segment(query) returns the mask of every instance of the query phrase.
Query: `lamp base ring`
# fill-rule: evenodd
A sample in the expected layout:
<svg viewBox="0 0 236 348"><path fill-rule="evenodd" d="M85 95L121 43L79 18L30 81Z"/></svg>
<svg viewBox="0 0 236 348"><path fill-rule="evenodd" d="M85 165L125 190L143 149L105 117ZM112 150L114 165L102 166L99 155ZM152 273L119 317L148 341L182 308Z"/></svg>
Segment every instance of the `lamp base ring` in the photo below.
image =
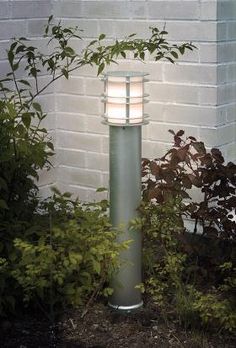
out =
<svg viewBox="0 0 236 348"><path fill-rule="evenodd" d="M140 302L140 303L130 306L121 306L112 304L109 302L108 301L108 306L111 307L111 308L121 312L130 312L137 309L141 308L143 305L143 301Z"/></svg>

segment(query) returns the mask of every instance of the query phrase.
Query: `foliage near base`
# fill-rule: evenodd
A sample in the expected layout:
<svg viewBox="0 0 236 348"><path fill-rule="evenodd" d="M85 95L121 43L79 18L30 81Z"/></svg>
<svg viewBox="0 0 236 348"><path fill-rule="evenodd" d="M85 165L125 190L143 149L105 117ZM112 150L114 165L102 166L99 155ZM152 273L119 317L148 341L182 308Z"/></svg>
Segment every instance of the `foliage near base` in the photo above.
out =
<svg viewBox="0 0 236 348"><path fill-rule="evenodd" d="M197 235L189 233L184 229L183 214L186 210L182 195L168 187L160 180L160 187L157 181L155 190L152 186L151 197L151 202L144 202L140 209L142 218L144 238L144 259L145 281L141 287L153 300L164 316L175 317L186 328L200 328L206 330L214 330L234 332L236 328L236 306L235 291L236 287L235 244L233 240L221 240L221 234L212 238L205 235ZM159 194L162 189L164 193L166 188L171 190L161 202L153 199L153 191ZM178 185L178 172L172 185Z"/></svg>

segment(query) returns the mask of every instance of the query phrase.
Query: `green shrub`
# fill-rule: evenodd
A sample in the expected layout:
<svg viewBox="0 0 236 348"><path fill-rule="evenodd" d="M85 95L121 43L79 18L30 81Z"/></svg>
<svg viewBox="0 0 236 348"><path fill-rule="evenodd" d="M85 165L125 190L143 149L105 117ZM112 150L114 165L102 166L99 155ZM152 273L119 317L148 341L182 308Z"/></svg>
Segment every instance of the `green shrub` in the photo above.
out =
<svg viewBox="0 0 236 348"><path fill-rule="evenodd" d="M6 313L21 301L22 297L29 302L36 294L46 302L55 295L56 302L60 302L58 296L65 296L67 303L77 304L90 293L91 288L96 289L97 279L108 276L98 272L111 272L102 263L110 255L105 255L103 244L112 250L113 232L109 232L106 224L101 215L97 216L100 222L98 234L95 240L85 227L85 223L91 227L90 233L96 231L89 224L89 218L93 223L98 206L83 207L71 202L70 213L63 197L54 199L51 203L51 221L58 224L49 228L42 213L49 210L49 205L39 207L39 203L37 182L39 169L51 169L50 159L54 151L53 144L46 129L41 125L46 116L38 102L38 98L49 86L62 77L68 79L72 71L87 65L97 67L98 76L110 63L115 63L118 57L126 58L127 51L137 58L144 61L146 53L151 53L155 60L166 59L172 63L187 50L191 50L195 47L190 43L179 45L172 45L166 39L167 31L151 28L149 40L138 39L134 33L124 39L108 45L104 44L105 35L101 34L98 38L90 42L84 50L78 53L70 46L73 40L81 40L79 28L64 28L61 23L53 24L51 15L45 29L47 53L43 53L26 38L13 39L7 54L10 71L0 81L0 249L1 257L0 280L0 314ZM88 247L82 237L83 228L87 234L89 249L85 255L79 247L74 249L74 242L81 243L81 247ZM80 211L84 211L84 218L76 224L75 215ZM73 221L65 221L65 209ZM81 278L76 283L73 277L76 271ZM58 209L52 214L52 204L58 204ZM40 77L46 74L49 78L45 83ZM102 236L103 228L107 239L108 246ZM60 291L53 294L55 283ZM67 245L67 255L60 250ZM55 269L55 261L61 266ZM48 278L49 269L51 279ZM73 240L72 235L78 238ZM85 215L88 219L86 223Z"/></svg>
<svg viewBox="0 0 236 348"><path fill-rule="evenodd" d="M142 169L143 181L143 198L147 205L149 214L142 210L145 218L143 227L149 248L145 250L145 258L152 256L153 263L147 265L146 289L154 298L160 307L165 308L170 307L170 311L174 312L179 321L187 327L198 325L221 330L233 331L235 327L236 304L235 299L235 237L236 225L232 218L232 214L235 210L236 178L236 166L232 163L225 164L224 159L220 151L214 148L207 152L204 143L190 136L183 140L184 131L180 130L176 133L170 130L174 138L174 145L162 158L153 160L144 159ZM186 216L195 220L195 230L189 233L183 229L183 220ZM190 191L191 187L196 187L204 197L201 202L191 202ZM162 237L163 232L168 234L170 242L166 244ZM203 232L199 233L199 224L201 224ZM182 228L182 232L178 233L179 228Z"/></svg>
<svg viewBox="0 0 236 348"><path fill-rule="evenodd" d="M90 204L85 204L70 201L67 195L57 195L46 203L48 209L45 214L44 218L51 222L37 233L37 239L36 243L29 235L26 240L18 238L14 240L14 246L20 252L15 266L11 273L22 288L25 302L30 304L39 302L41 304L53 306L53 308L69 305L76 306L85 304L92 296L93 298L99 294L108 295L113 291L107 286L111 275L118 266L117 256L122 249L126 247L126 244L118 245L115 241L117 231L112 230L106 211L107 205L106 201Z"/></svg>

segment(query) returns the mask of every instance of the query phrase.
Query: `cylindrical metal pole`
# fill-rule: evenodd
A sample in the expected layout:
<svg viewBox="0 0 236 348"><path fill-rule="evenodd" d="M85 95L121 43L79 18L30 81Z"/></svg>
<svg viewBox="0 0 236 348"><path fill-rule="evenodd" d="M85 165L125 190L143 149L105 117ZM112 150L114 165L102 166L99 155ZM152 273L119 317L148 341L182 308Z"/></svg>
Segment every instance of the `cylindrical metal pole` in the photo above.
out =
<svg viewBox="0 0 236 348"><path fill-rule="evenodd" d="M115 274L111 285L114 291L109 301L110 306L119 310L128 311L141 307L143 303L140 290L135 287L142 282L141 260L142 240L140 230L129 230L128 226L130 221L138 216L137 209L140 203L141 197L141 125L135 126L110 126L110 214L112 225L117 228L122 225L123 233L117 235L117 241L121 242L125 240L132 240L128 250L123 251L120 256L121 266L117 273Z"/></svg>

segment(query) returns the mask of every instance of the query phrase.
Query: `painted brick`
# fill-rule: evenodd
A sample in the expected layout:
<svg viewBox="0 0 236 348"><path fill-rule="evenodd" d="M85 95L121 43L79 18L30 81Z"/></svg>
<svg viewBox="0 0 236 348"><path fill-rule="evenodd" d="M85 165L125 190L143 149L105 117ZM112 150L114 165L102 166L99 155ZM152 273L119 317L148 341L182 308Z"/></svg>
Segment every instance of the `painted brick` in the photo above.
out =
<svg viewBox="0 0 236 348"><path fill-rule="evenodd" d="M64 131L58 131L58 138L57 143L58 147L68 148L80 150L97 152L101 151L102 144L102 140L100 135L95 135L72 132Z"/></svg>
<svg viewBox="0 0 236 348"><path fill-rule="evenodd" d="M226 22L219 22L217 25L217 40L220 41L225 41L227 40L228 30L228 26Z"/></svg>
<svg viewBox="0 0 236 348"><path fill-rule="evenodd" d="M137 36L146 39L150 37L150 31L149 26L157 27L161 30L165 25L165 28L168 33L168 40L177 40L198 41L202 42L206 41L210 41L215 42L216 38L217 28L217 22L200 21L191 21L190 25L188 21L171 21L165 22L162 17L162 21L140 21L116 20L114 23L110 22L109 24L115 36L119 38L123 38L131 33L137 33ZM103 29L102 32L106 31L106 20L100 24ZM224 34L226 37L226 28L224 24Z"/></svg>
<svg viewBox="0 0 236 348"><path fill-rule="evenodd" d="M66 131L81 132L85 132L86 130L86 116L82 115L81 115L78 113L72 113L72 114L64 112L65 113L60 112L57 112L57 129Z"/></svg>
<svg viewBox="0 0 236 348"><path fill-rule="evenodd" d="M87 152L86 159L86 167L89 169L99 170L102 171L106 171L108 172L109 163L108 154L101 154L97 153Z"/></svg>
<svg viewBox="0 0 236 348"><path fill-rule="evenodd" d="M129 2L127 1L116 1L114 6L114 1L84 1L83 4L83 17L86 18L110 18L108 19L115 18L113 19L122 18L130 18L130 9Z"/></svg>
<svg viewBox="0 0 236 348"><path fill-rule="evenodd" d="M149 83L147 87L147 91L150 95L150 100L155 101L161 102L165 102L193 104L198 104L199 99L198 92L199 94L199 89L197 86L191 85L191 89L188 85L169 83Z"/></svg>
<svg viewBox="0 0 236 348"><path fill-rule="evenodd" d="M193 21L190 23L187 21L171 21L167 24L166 28L169 34L168 39L176 41L182 40L187 41L214 42L216 41L218 24L215 22L202 21L202 22L197 21Z"/></svg>
<svg viewBox="0 0 236 348"><path fill-rule="evenodd" d="M68 80L64 78L63 79L59 79L55 89L55 91L59 93L74 94L83 95L85 91L84 84L84 79L79 77L75 77L71 76Z"/></svg>
<svg viewBox="0 0 236 348"><path fill-rule="evenodd" d="M167 104L163 109L164 118L164 122L175 123L180 124L189 124L197 126L215 126L220 124L224 124L226 121L226 114L223 118L221 113L216 111L216 108L212 108L211 106L197 106L187 105Z"/></svg>
<svg viewBox="0 0 236 348"><path fill-rule="evenodd" d="M130 14L133 19L142 18L147 18L148 16L148 2L133 1L129 3L130 10Z"/></svg>
<svg viewBox="0 0 236 348"><path fill-rule="evenodd" d="M5 19L10 18L11 14L10 9L11 11L10 4L11 4L10 1L1 1L0 8L0 19Z"/></svg>
<svg viewBox="0 0 236 348"><path fill-rule="evenodd" d="M45 94L38 97L37 100L41 105L42 106L42 110L47 113L50 112L54 112L55 110L55 108L54 95L51 94L47 95Z"/></svg>
<svg viewBox="0 0 236 348"><path fill-rule="evenodd" d="M231 23L231 21L227 23L227 36L228 40L235 40L236 38L236 21L232 21Z"/></svg>
<svg viewBox="0 0 236 348"><path fill-rule="evenodd" d="M0 34L0 40L8 39L13 37L26 36L27 30L27 24L25 21L19 20L15 20L13 21L0 21L0 29L1 27Z"/></svg>
<svg viewBox="0 0 236 348"><path fill-rule="evenodd" d="M49 112L51 113L48 113L46 117L41 123L41 127L43 127L50 131L51 130L55 130L57 127L57 114L56 116L54 112L53 112Z"/></svg>
<svg viewBox="0 0 236 348"><path fill-rule="evenodd" d="M83 96L75 96L71 95L67 94L69 95L61 95L56 97L57 109L57 111L73 113L83 113L96 114L94 115L100 114L100 100L99 98Z"/></svg>
<svg viewBox="0 0 236 348"><path fill-rule="evenodd" d="M235 101L231 104L229 104L225 105L227 118L227 122L235 122L236 120L236 111L235 113L236 107L236 103Z"/></svg>
<svg viewBox="0 0 236 348"><path fill-rule="evenodd" d="M201 65L197 64L193 65L176 63L175 65L171 64L164 64L164 81L171 82L178 81L178 83L182 83L203 84L217 84L217 69L216 65Z"/></svg>
<svg viewBox="0 0 236 348"><path fill-rule="evenodd" d="M100 97L103 92L103 82L99 80L96 76L96 78L87 78L85 81L85 94L88 95L92 96L96 96Z"/></svg>
<svg viewBox="0 0 236 348"><path fill-rule="evenodd" d="M34 18L49 17L52 13L52 4L50 0L43 0L39 1L13 1L12 4L12 17L15 18Z"/></svg>
<svg viewBox="0 0 236 348"><path fill-rule="evenodd" d="M51 81L51 77L47 75L43 75L45 76L39 76L38 81L38 85L39 89L41 89ZM55 88L55 83L50 85L49 85L45 91L43 91L41 95L50 95L54 94ZM28 78L28 81L32 84L30 85L34 85L34 81L35 82L33 78Z"/></svg>
<svg viewBox="0 0 236 348"><path fill-rule="evenodd" d="M109 137L107 136L103 136L101 140L102 140L102 153L108 153L109 149Z"/></svg>
<svg viewBox="0 0 236 348"><path fill-rule="evenodd" d="M78 150L77 150L58 148L57 151L58 155L57 156L57 161L59 166L62 165L72 167L76 167L85 168L86 152Z"/></svg>
<svg viewBox="0 0 236 348"><path fill-rule="evenodd" d="M7 61L3 60L1 61L0 62L0 79L6 78L5 77L6 72L9 72L9 65Z"/></svg>
<svg viewBox="0 0 236 348"><path fill-rule="evenodd" d="M162 122L160 121L164 121L164 111L166 106L163 103L153 102L151 99L149 103L145 105L145 112L150 116L150 120Z"/></svg>
<svg viewBox="0 0 236 348"><path fill-rule="evenodd" d="M223 0L218 0L217 7L217 16L219 20L226 19L230 20L236 18L236 4L235 0L229 0L231 1Z"/></svg>
<svg viewBox="0 0 236 348"><path fill-rule="evenodd" d="M171 146L171 142L164 143L157 141L153 141L147 140L149 141L143 141L142 146L142 157L151 158L159 158L163 156L170 148Z"/></svg>
<svg viewBox="0 0 236 348"><path fill-rule="evenodd" d="M138 38L147 39L151 36L151 31L150 27L158 27L161 31L166 23L164 21L160 22L160 21L129 20L118 19L118 20L111 22L112 27L114 34L115 37L123 39L125 37L130 34L135 33ZM106 22L100 24L105 28ZM167 27L168 29L168 24Z"/></svg>
<svg viewBox="0 0 236 348"><path fill-rule="evenodd" d="M79 35L80 36L84 38L93 38L98 36L99 35L98 26L98 20L93 20L95 19L87 20L79 19L75 18L77 19L63 19L62 21L62 25L68 27L75 27L77 26L79 30L81 30L83 31L78 33Z"/></svg>
<svg viewBox="0 0 236 348"><path fill-rule="evenodd" d="M56 170L55 168L51 168L49 171L45 169L41 170L38 172L39 176L39 182L38 180L37 185L41 186L50 185L54 183L55 181L56 174Z"/></svg>
<svg viewBox="0 0 236 348"><path fill-rule="evenodd" d="M176 125L164 123L151 122L149 128L149 139L154 141L170 143L172 142L173 137L168 131L169 129L173 129L175 131L182 129L185 131L186 136L190 136L190 135L198 138L199 131L198 127L194 127L187 125Z"/></svg>
<svg viewBox="0 0 236 348"><path fill-rule="evenodd" d="M98 171L87 170L72 167L60 166L59 170L58 171L58 180L59 180L63 183L65 183L83 186L94 187L100 187L101 185L101 173Z"/></svg>
<svg viewBox="0 0 236 348"><path fill-rule="evenodd" d="M166 29L169 33L168 38L171 42L193 41L199 49L180 58L179 64L174 66L164 62L154 62L153 57L147 56L146 65L134 60L130 53L127 60L118 59L119 66L112 64L106 70L134 70L148 72L150 81L146 85L146 92L150 93L150 103L145 106L145 111L151 115L151 122L147 127L143 127L143 155L150 157L162 156L169 148L172 138L167 129L185 129L187 135L193 135L206 142L207 146L219 146L230 159L236 158L235 140L236 106L236 65L235 61L236 19L235 13L236 2L232 0L189 0L103 1L49 0L23 1L2 1L0 9L0 27L0 71L3 76L8 69L4 57L9 37L30 35L33 39L32 44L47 52L46 40L41 38L43 26L47 17L53 12L54 17L62 18L62 23L68 26L78 25L85 32L81 33L84 40L72 40L71 46L79 53L91 40L102 32L108 34L104 44L112 44L115 38L121 39L132 33L137 33L137 37L146 38L150 37L149 26L156 26L161 29L166 23ZM54 182L65 191L70 191L84 200L92 200L95 196L95 187L108 185L108 126L101 125L101 116L103 109L100 97L103 87L96 75L97 67L86 66L74 71L70 80L60 80L45 93L40 100L49 113L43 125L48 127L56 144L57 155L54 161L56 169L48 179L44 173L41 179L42 191L46 195ZM43 75L39 82L41 86L51 78ZM11 22L6 19L11 18Z"/></svg>
<svg viewBox="0 0 236 348"><path fill-rule="evenodd" d="M5 40L3 41L1 41L0 44L0 62L6 60L7 58L7 54L6 50L9 49L10 41L6 40L8 41Z"/></svg>
<svg viewBox="0 0 236 348"><path fill-rule="evenodd" d="M217 87L215 86L199 86L199 104L202 105L209 105L214 106L218 105L217 102Z"/></svg>
<svg viewBox="0 0 236 348"><path fill-rule="evenodd" d="M235 124L230 124L225 126L214 128L200 128L199 132L200 140L204 142L206 146L213 147L218 147L231 142L235 141Z"/></svg>
<svg viewBox="0 0 236 348"><path fill-rule="evenodd" d="M83 66L78 70L74 71L73 76L78 76L83 77L81 76L88 77L95 77L96 75L96 68L89 65L85 65L87 66Z"/></svg>
<svg viewBox="0 0 236 348"><path fill-rule="evenodd" d="M220 84L227 83L228 81L228 68L227 64L220 64L219 66L218 64L217 71L217 80L218 84Z"/></svg>
<svg viewBox="0 0 236 348"><path fill-rule="evenodd" d="M51 184L40 187L39 196L40 199L45 199L49 197L50 196L52 196L52 193L51 188L54 186L58 187L57 186L56 184L55 186L55 182L52 186Z"/></svg>
<svg viewBox="0 0 236 348"><path fill-rule="evenodd" d="M226 104L227 103L231 103L235 102L236 90L236 84L226 84L218 86L217 101L218 105Z"/></svg>
<svg viewBox="0 0 236 348"><path fill-rule="evenodd" d="M105 135L103 134L108 134L109 127L105 125L102 124L102 119L101 115L95 116L91 116L87 115L86 120L86 129L87 133L98 134Z"/></svg>
<svg viewBox="0 0 236 348"><path fill-rule="evenodd" d="M79 18L83 17L82 8L82 1L73 1L67 0L65 1L61 0L59 1L54 1L54 4L53 11L56 17L63 18Z"/></svg>
<svg viewBox="0 0 236 348"><path fill-rule="evenodd" d="M218 16L217 9L217 1L213 0L209 1L201 1L200 4L200 16L201 20L217 20Z"/></svg>
<svg viewBox="0 0 236 348"><path fill-rule="evenodd" d="M102 173L102 187L109 188L109 173ZM108 197L110 196L108 195L107 195Z"/></svg>
<svg viewBox="0 0 236 348"><path fill-rule="evenodd" d="M217 63L218 61L218 49L216 44L214 43L200 43L199 46L199 51L200 63Z"/></svg>
<svg viewBox="0 0 236 348"><path fill-rule="evenodd" d="M101 19L98 20L98 27L99 33L104 33L109 38L114 38L115 34L114 27L117 21L106 19L101 18ZM117 34L116 37L118 37Z"/></svg>
<svg viewBox="0 0 236 348"><path fill-rule="evenodd" d="M154 2L150 1L149 3L148 1L149 18L154 19L152 18L158 19L171 20L175 19L180 20L187 19L189 20L198 19L200 14L199 3L198 1L183 1L169 1L160 1Z"/></svg>
<svg viewBox="0 0 236 348"><path fill-rule="evenodd" d="M222 63L224 62L228 62L235 61L236 53L236 42L226 42L218 45L218 61Z"/></svg>
<svg viewBox="0 0 236 348"><path fill-rule="evenodd" d="M66 184L59 182L56 186L58 187L61 192L69 192L72 194L72 198L76 199L77 197L82 202L94 201L99 200L99 196L96 192L96 189L89 187L83 187L78 185L74 185Z"/></svg>
<svg viewBox="0 0 236 348"><path fill-rule="evenodd" d="M28 29L27 31L29 36L31 37L36 36L36 37L40 36L44 33L46 24L47 24L47 20L42 19L38 20L39 19L28 20Z"/></svg>
<svg viewBox="0 0 236 348"><path fill-rule="evenodd" d="M236 150L235 141L231 143L224 146L224 151L225 155L224 155L226 162L229 162L230 161L234 163L236 162Z"/></svg>

